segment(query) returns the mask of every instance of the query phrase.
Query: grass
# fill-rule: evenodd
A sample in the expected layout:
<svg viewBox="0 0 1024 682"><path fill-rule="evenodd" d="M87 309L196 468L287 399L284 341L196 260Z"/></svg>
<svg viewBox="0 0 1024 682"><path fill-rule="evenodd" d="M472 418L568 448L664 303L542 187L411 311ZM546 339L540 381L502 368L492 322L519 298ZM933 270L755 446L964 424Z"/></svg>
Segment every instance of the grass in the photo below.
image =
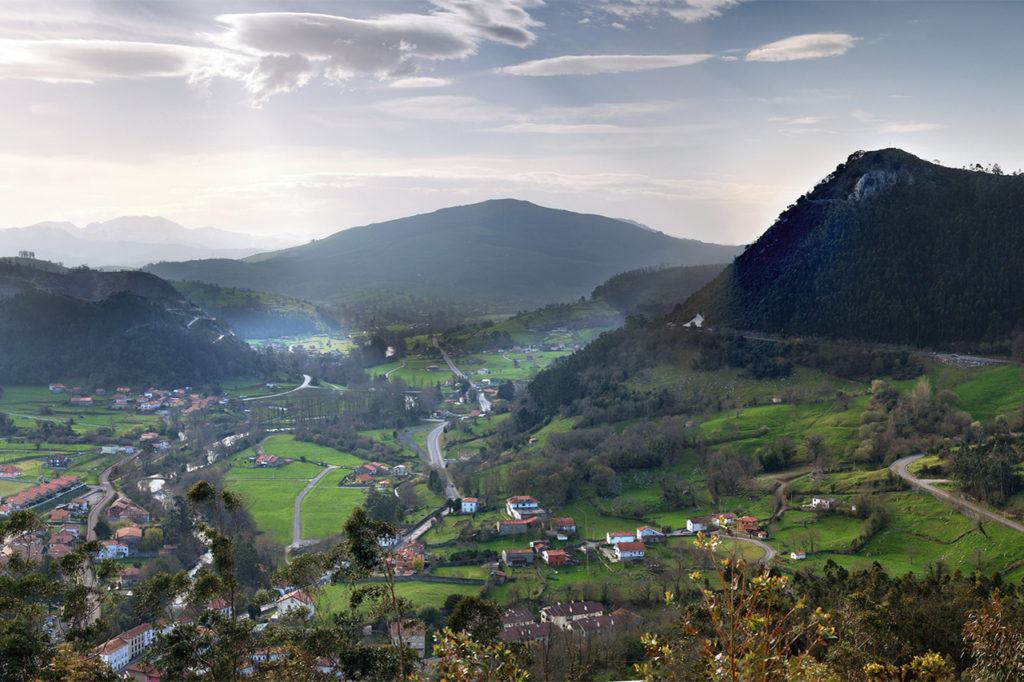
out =
<svg viewBox="0 0 1024 682"><path fill-rule="evenodd" d="M1016 365L1002 365L982 370L966 382L952 390L958 395L958 407L972 415L973 419L980 421L990 421L1000 414L1007 414L1011 411L1019 410L1024 399L1024 381L1021 376L1021 368Z"/></svg>
<svg viewBox="0 0 1024 682"><path fill-rule="evenodd" d="M437 577L447 577L477 579L484 580L488 579L490 573L489 569L482 566L470 565L472 566L449 566L436 568L431 571L431 575Z"/></svg>
<svg viewBox="0 0 1024 682"><path fill-rule="evenodd" d="M461 596L474 596L480 593L480 586L429 582L421 581L402 581L396 583L396 592L401 596L411 601L415 609L430 605L440 608L449 595L455 594ZM347 611L352 588L347 585L326 585L317 604L317 611L333 613ZM364 606L360 611L365 611L368 606Z"/></svg>
<svg viewBox="0 0 1024 682"><path fill-rule="evenodd" d="M286 545L291 543L292 522L295 499L307 484L301 481L271 481L237 480L226 482L226 486L243 497L245 507L252 515L258 529L266 533L277 542Z"/></svg>
<svg viewBox="0 0 1024 682"><path fill-rule="evenodd" d="M342 532L342 528L356 506L363 504L366 495L364 490L324 485L328 477L339 472L331 472L318 486L309 492L303 501L301 511L302 539L320 539L327 538Z"/></svg>
<svg viewBox="0 0 1024 682"><path fill-rule="evenodd" d="M320 462L348 468L354 468L363 464L364 460L348 453L344 453L332 448L295 440L292 434L277 434L266 439L262 446L264 452L282 457L299 460L304 456L308 462Z"/></svg>
<svg viewBox="0 0 1024 682"><path fill-rule="evenodd" d="M24 481L16 480L0 479L0 498L4 498L8 496L14 495L36 485L35 480L30 480Z"/></svg>
<svg viewBox="0 0 1024 682"><path fill-rule="evenodd" d="M324 470L314 463L294 461L279 467L251 467L247 459L257 455L253 449L246 449L232 456L228 460L231 464L231 468L225 474L225 479L312 479Z"/></svg>

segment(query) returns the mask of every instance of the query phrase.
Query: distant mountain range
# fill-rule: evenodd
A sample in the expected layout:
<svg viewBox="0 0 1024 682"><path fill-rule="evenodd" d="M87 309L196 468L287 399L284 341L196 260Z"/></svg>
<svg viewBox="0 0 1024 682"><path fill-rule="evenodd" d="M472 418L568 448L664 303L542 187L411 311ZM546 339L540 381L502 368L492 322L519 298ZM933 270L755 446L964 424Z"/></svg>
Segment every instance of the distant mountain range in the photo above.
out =
<svg viewBox="0 0 1024 682"><path fill-rule="evenodd" d="M0 383L40 383L69 379L99 386L117 382L137 382L206 385L226 377L258 374L261 360L246 344L196 306L186 301L173 286L153 275L137 271L103 272L82 268L71 269L36 259L4 258L0 260Z"/></svg>
<svg viewBox="0 0 1024 682"><path fill-rule="evenodd" d="M288 242L278 237L264 238L206 227L191 230L162 217L134 216L93 223L80 227L68 222L46 222L26 227L0 229L0 256L14 256L23 251L33 252L37 258L60 263L71 267L80 265L137 267L157 260L207 258L239 258L270 249L288 246Z"/></svg>
<svg viewBox="0 0 1024 682"><path fill-rule="evenodd" d="M671 237L621 220L542 207L523 201L504 199L439 210L431 213L345 230L305 245L235 260L228 259L160 262L145 269L172 281L197 281L269 292L313 301L340 304L375 304L412 299L471 303L505 311L532 308L552 302L579 299L615 273L646 266L707 264L729 262L742 248Z"/></svg>
<svg viewBox="0 0 1024 682"><path fill-rule="evenodd" d="M682 323L701 312L707 325L792 335L808 335L923 345L1005 339L1024 327L1024 176L1006 176L989 172L941 167L898 149L856 153L780 215L776 222L717 278L682 305L676 316Z"/></svg>

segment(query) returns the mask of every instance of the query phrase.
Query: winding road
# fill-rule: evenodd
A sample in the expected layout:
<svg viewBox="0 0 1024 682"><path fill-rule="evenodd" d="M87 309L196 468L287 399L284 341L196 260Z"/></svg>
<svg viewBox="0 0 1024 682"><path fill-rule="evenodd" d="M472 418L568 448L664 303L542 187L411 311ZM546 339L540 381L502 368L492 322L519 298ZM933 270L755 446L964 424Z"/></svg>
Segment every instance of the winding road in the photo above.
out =
<svg viewBox="0 0 1024 682"><path fill-rule="evenodd" d="M442 422L429 432L426 441L429 459L431 467L437 471L443 482L445 496L449 499L460 499L461 495L452 482L440 447L440 438L444 431L447 422Z"/></svg>
<svg viewBox="0 0 1024 682"><path fill-rule="evenodd" d="M262 400L284 396L301 390L306 388L310 388L312 377L307 374L303 374L303 380L302 384L295 388L290 390L270 395L258 396L243 398L243 402Z"/></svg>
<svg viewBox="0 0 1024 682"><path fill-rule="evenodd" d="M907 465L922 458L924 454L917 454L901 458L892 463L890 467L891 471L914 487L929 493L938 500L954 508L962 514L976 520L986 520L998 523L1018 532L1024 533L1024 525L974 504L959 496L937 487L933 484L943 481L939 479L919 479L907 471Z"/></svg>

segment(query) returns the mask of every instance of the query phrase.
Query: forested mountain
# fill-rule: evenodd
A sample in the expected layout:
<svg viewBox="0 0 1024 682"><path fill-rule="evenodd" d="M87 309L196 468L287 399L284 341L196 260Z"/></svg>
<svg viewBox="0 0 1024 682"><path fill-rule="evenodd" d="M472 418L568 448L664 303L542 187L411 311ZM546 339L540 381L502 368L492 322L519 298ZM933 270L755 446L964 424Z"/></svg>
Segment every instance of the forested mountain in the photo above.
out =
<svg viewBox="0 0 1024 682"><path fill-rule="evenodd" d="M895 148L854 154L813 189L784 211L770 229L713 282L691 298L678 312L677 321L684 321L701 312L710 325L794 335L814 335L922 345L1004 339L1024 324L1024 277L1024 176L1004 176L998 172L947 168L930 163Z"/></svg>
<svg viewBox="0 0 1024 682"><path fill-rule="evenodd" d="M151 264L147 270L173 281L199 281L288 295L312 301L380 305L403 300L414 306L413 296L441 302L457 301L505 310L528 309L551 302L579 299L611 275L641 266L686 265L728 262L740 249L667 236L619 220L541 207L524 201L496 200L341 231L331 236L300 247L253 256L242 261L216 260Z"/></svg>
<svg viewBox="0 0 1024 682"><path fill-rule="evenodd" d="M130 271L108 273L79 268L71 270L47 262L25 259L0 259L0 383L41 383L73 377L102 385L111 381L166 383L197 385L224 377L258 373L260 357L195 306L188 303L170 284L150 274Z"/></svg>
<svg viewBox="0 0 1024 682"><path fill-rule="evenodd" d="M313 304L285 296L263 293L245 289L231 288L197 282L176 282L176 288L192 302L216 318L225 322L245 338L255 339L314 334L337 330L338 324Z"/></svg>
<svg viewBox="0 0 1024 682"><path fill-rule="evenodd" d="M603 300L621 313L627 314L640 313L652 315L660 315L671 311L676 304L686 300L689 296L715 278L726 266L722 264L683 266L663 268L642 268L621 273L612 277L594 289L591 295L592 300Z"/></svg>

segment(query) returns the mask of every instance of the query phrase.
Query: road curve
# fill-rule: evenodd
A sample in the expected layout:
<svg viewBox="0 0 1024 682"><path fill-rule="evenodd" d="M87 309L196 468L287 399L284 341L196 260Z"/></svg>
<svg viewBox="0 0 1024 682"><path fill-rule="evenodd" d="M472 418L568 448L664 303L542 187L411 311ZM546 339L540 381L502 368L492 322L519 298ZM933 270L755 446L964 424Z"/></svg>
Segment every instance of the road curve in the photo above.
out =
<svg viewBox="0 0 1024 682"><path fill-rule="evenodd" d="M307 374L303 374L303 380L302 384L295 388L290 390L270 395L259 396L243 398L243 402L262 400L279 397L290 394L309 387L312 380L311 376Z"/></svg>
<svg viewBox="0 0 1024 682"><path fill-rule="evenodd" d="M449 499L460 499L461 495L452 482L449 474L446 468L446 464L441 450L439 441L447 422L443 422L429 432L426 440L428 453L431 467L437 471L443 482L445 496Z"/></svg>
<svg viewBox="0 0 1024 682"><path fill-rule="evenodd" d="M768 565L777 555L777 551L765 542L753 538L743 537L736 535L725 535L716 531L715 534L723 538L730 538L742 542L752 544L760 548L765 553L758 561L763 565Z"/></svg>
<svg viewBox="0 0 1024 682"><path fill-rule="evenodd" d="M100 513L113 501L117 493L109 481L109 477L112 470L125 464L136 457L137 453L127 456L103 470L98 477L98 482L104 491L101 500L90 507L87 518L86 529L86 540L96 540L95 526L99 518ZM86 618L87 624L92 624L99 618L101 610L99 600L91 593L88 598L89 612ZM91 569L87 568L84 572L83 579L84 586L91 589L96 585L96 577Z"/></svg>
<svg viewBox="0 0 1024 682"><path fill-rule="evenodd" d="M333 465L329 465L314 478L310 480L308 484L298 496L295 501L294 505L292 534L293 538L291 547L299 547L302 541L301 534L301 506L305 497L320 481L328 472L339 467Z"/></svg>
<svg viewBox="0 0 1024 682"><path fill-rule="evenodd" d="M987 520L1001 524L1021 533L1024 533L1024 525L1018 523L998 514L985 509L959 496L932 485L937 481L920 479L907 472L907 465L923 457L922 453L898 459L889 466L891 471L914 487L927 492L941 502L953 507L963 515L978 520Z"/></svg>

